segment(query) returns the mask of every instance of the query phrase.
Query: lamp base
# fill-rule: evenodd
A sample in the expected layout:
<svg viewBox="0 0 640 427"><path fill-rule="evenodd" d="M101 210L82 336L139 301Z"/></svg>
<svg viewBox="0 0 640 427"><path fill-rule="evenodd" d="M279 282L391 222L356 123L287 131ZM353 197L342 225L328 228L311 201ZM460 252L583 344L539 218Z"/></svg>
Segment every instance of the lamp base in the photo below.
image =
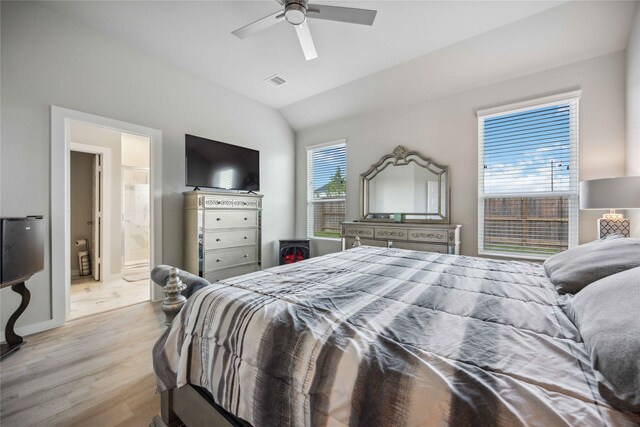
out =
<svg viewBox="0 0 640 427"><path fill-rule="evenodd" d="M610 235L615 234L621 235L625 237L630 237L630 221L627 219L617 220L619 219L613 219L601 218L597 220L598 230L598 234L600 239L605 238Z"/></svg>

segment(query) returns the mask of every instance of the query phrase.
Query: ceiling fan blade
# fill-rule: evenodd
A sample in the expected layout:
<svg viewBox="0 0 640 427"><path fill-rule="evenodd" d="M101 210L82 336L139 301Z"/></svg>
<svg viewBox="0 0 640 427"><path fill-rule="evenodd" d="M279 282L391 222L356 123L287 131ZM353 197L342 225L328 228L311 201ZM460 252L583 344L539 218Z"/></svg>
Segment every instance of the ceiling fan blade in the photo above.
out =
<svg viewBox="0 0 640 427"><path fill-rule="evenodd" d="M282 21L284 14L282 11L279 11L274 13L238 29L231 33L241 39L243 39L255 33L270 27Z"/></svg>
<svg viewBox="0 0 640 427"><path fill-rule="evenodd" d="M314 59L318 57L317 52L306 20L304 23L298 25L294 25L299 40L304 54L307 61Z"/></svg>
<svg viewBox="0 0 640 427"><path fill-rule="evenodd" d="M356 24L365 25L372 25L375 19L377 12L376 10L363 9L324 5L312 4L308 4L307 9L307 17L309 18L329 20Z"/></svg>

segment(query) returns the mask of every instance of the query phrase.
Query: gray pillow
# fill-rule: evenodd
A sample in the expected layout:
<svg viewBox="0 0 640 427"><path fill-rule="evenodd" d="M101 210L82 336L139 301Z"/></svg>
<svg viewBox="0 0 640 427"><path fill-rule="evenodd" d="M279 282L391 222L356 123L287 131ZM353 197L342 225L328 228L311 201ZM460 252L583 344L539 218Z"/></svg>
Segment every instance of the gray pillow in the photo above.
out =
<svg viewBox="0 0 640 427"><path fill-rule="evenodd" d="M640 266L640 238L615 238L618 236L599 240L576 247L549 257L544 264L545 272L560 294L569 293L575 294L592 282L616 273Z"/></svg>
<svg viewBox="0 0 640 427"><path fill-rule="evenodd" d="M640 412L640 267L615 274L600 280L590 285L574 297L566 300L563 307L580 332L591 358L592 365L604 378L598 378L599 393L616 408L632 412Z"/></svg>
<svg viewBox="0 0 640 427"><path fill-rule="evenodd" d="M188 298L198 290L210 285L210 282L203 278L182 270L178 270L178 276L183 283L187 286L181 293L183 295ZM170 275L171 266L165 265L158 265L151 270L151 278L153 282L163 287Z"/></svg>

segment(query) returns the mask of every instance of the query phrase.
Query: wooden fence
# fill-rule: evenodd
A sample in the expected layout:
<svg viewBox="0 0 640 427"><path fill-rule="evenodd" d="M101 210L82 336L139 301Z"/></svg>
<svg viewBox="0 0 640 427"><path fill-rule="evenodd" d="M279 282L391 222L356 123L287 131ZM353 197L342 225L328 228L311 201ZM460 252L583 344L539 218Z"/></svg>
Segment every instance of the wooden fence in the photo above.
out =
<svg viewBox="0 0 640 427"><path fill-rule="evenodd" d="M321 237L341 237L341 224L345 219L345 200L333 201L313 202L313 214L314 236Z"/></svg>
<svg viewBox="0 0 640 427"><path fill-rule="evenodd" d="M541 254L549 254L558 252L568 249L568 227L569 201L567 197L548 197L544 198L497 198L485 199L484 236L484 249L517 252L537 252Z"/></svg>

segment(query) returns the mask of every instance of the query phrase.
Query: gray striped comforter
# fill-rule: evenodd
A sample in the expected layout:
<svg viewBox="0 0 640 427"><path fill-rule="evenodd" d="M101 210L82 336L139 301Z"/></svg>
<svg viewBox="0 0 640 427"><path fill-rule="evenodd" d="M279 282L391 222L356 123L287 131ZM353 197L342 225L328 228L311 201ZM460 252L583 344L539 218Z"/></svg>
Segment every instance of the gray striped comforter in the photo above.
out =
<svg viewBox="0 0 640 427"><path fill-rule="evenodd" d="M215 283L195 293L154 349L154 362L159 391L189 383L207 389L222 408L255 426L402 426L635 425L639 418L613 410L598 394L597 378L578 332L557 304L558 295L539 265L394 249L362 247Z"/></svg>

